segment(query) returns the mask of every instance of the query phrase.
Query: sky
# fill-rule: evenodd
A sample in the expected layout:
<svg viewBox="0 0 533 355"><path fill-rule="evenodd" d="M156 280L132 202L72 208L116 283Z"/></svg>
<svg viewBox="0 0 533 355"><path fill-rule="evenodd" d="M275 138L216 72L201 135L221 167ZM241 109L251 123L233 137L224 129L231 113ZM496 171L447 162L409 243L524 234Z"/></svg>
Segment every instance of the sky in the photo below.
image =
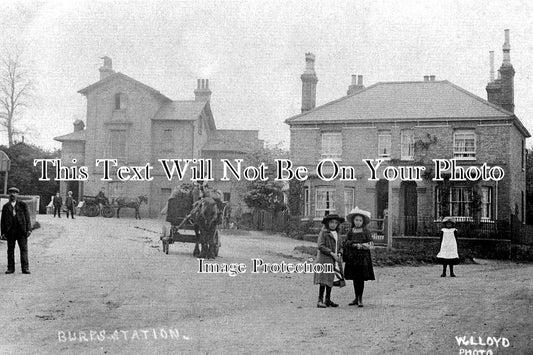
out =
<svg viewBox="0 0 533 355"><path fill-rule="evenodd" d="M317 106L345 96L353 74L362 75L366 86L382 81L421 81L424 75L435 75L437 80L447 80L485 99L485 88L489 78L489 51L494 49L496 69L501 65L505 29L510 29L511 61L515 69L515 113L531 133L533 129L533 2L526 0L502 1L455 1L449 0L391 1L96 1L0 1L0 53L20 51L28 72L35 84L34 95L19 124L26 131L25 140L47 149L61 148L53 137L72 132L75 119L86 119L86 100L77 91L97 81L103 55L112 57L114 69L148 85L174 100L193 100L197 79L210 79L211 105L218 129L259 129L259 136L270 144L289 145L289 129L284 120L301 112L301 76L305 67L305 52L313 52L316 57L315 69L318 77ZM4 131L0 135L0 144L7 144L7 136Z"/></svg>

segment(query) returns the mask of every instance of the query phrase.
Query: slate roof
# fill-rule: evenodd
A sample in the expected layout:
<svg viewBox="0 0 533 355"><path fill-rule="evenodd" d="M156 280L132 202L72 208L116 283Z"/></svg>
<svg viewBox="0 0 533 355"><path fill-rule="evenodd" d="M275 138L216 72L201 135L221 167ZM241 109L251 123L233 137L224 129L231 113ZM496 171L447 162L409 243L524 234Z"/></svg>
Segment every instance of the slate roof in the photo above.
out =
<svg viewBox="0 0 533 355"><path fill-rule="evenodd" d="M71 141L81 141L85 142L86 140L85 130L79 130L81 131L76 131L68 134L56 137L54 137L54 140L62 142Z"/></svg>
<svg viewBox="0 0 533 355"><path fill-rule="evenodd" d="M308 123L369 120L398 120L409 119L418 120L456 118L513 118L514 114L475 95L445 80L443 81L402 82L383 82L377 83L359 92L349 95L315 108L307 112L289 118L285 122L289 124Z"/></svg>
<svg viewBox="0 0 533 355"><path fill-rule="evenodd" d="M157 120L196 120L203 110L207 102L195 101L172 101L161 106L161 107L152 119Z"/></svg>
<svg viewBox="0 0 533 355"><path fill-rule="evenodd" d="M189 101L173 101L163 104L155 115L151 120L165 120L176 121L174 120L191 121L196 120L202 113L205 109L207 115L209 124L211 129L216 129L209 102L205 101L187 100Z"/></svg>

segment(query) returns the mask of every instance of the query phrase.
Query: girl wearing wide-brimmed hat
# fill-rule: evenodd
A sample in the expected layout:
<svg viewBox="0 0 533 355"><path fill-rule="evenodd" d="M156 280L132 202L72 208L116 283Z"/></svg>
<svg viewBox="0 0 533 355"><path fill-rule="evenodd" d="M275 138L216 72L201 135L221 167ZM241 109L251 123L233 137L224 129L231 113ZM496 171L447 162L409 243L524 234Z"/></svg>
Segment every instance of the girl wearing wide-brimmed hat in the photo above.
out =
<svg viewBox="0 0 533 355"><path fill-rule="evenodd" d="M457 230L455 227L455 220L451 217L445 217L442 221L443 227L440 233L440 238L441 244L439 253L437 254L437 258L443 265L443 269L441 277L446 277L446 266L449 265L450 271L450 276L453 277L457 276L454 274L453 265L457 264L459 260L456 234Z"/></svg>
<svg viewBox="0 0 533 355"><path fill-rule="evenodd" d="M322 223L324 225L319 234L317 242L318 246L316 264L321 264L324 270L328 266L334 268L335 263L341 261L339 234L339 226L345 219L335 214L331 214L323 218ZM319 296L317 306L318 308L335 307L339 306L331 300L331 292L334 282L335 272L315 272L314 277L314 284L319 284ZM324 290L326 294L325 303L324 300Z"/></svg>
<svg viewBox="0 0 533 355"><path fill-rule="evenodd" d="M370 250L373 248L373 242L370 231L366 228L370 221L371 213L356 207L347 215L346 220L351 223L351 228L347 235L343 245L343 257L345 262L344 275L346 280L353 280L355 299L348 305L363 307L362 297L364 289L364 281L369 280L375 280Z"/></svg>

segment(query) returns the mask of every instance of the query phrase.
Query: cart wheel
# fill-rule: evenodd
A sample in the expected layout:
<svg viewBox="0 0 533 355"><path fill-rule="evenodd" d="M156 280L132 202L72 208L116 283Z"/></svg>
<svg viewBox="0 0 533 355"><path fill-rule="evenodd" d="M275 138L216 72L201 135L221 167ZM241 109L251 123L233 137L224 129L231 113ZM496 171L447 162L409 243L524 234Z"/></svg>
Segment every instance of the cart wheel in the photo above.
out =
<svg viewBox="0 0 533 355"><path fill-rule="evenodd" d="M220 243L219 242L219 238L218 229L215 233L214 240L214 256L216 257L218 256Z"/></svg>
<svg viewBox="0 0 533 355"><path fill-rule="evenodd" d="M103 206L102 210L101 212L103 217L107 218L111 218L114 217L115 213L113 208L108 206Z"/></svg>
<svg viewBox="0 0 533 355"><path fill-rule="evenodd" d="M98 205L92 204L86 206L86 215L90 217L95 217L100 213L100 209Z"/></svg>

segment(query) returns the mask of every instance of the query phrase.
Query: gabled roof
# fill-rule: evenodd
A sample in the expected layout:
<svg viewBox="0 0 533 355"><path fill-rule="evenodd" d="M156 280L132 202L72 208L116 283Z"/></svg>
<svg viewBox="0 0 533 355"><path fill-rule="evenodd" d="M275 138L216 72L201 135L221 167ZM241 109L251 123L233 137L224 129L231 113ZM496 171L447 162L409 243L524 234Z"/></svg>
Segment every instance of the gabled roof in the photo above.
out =
<svg viewBox="0 0 533 355"><path fill-rule="evenodd" d="M475 95L445 80L443 81L402 82L383 82L377 83L363 90L315 108L307 112L289 118L285 121L287 124L337 122L368 120L419 120L469 118L513 118L514 114Z"/></svg>
<svg viewBox="0 0 533 355"><path fill-rule="evenodd" d="M54 140L61 142L72 141L80 141L85 142L86 140L86 131L84 130L79 130L81 131L76 131L68 134L56 137L54 137Z"/></svg>
<svg viewBox="0 0 533 355"><path fill-rule="evenodd" d="M190 100L188 101L173 101L163 104L155 115L151 120L190 121L197 120L200 115L204 112L208 118L208 124L212 130L216 129L209 101L202 101Z"/></svg>
<svg viewBox="0 0 533 355"><path fill-rule="evenodd" d="M118 78L121 78L133 84L146 90L155 96L164 100L170 101L170 99L157 90L156 90L151 87L120 72L115 72L117 73L112 74L107 77L92 84L78 91L79 94L87 95L89 92L102 85Z"/></svg>

